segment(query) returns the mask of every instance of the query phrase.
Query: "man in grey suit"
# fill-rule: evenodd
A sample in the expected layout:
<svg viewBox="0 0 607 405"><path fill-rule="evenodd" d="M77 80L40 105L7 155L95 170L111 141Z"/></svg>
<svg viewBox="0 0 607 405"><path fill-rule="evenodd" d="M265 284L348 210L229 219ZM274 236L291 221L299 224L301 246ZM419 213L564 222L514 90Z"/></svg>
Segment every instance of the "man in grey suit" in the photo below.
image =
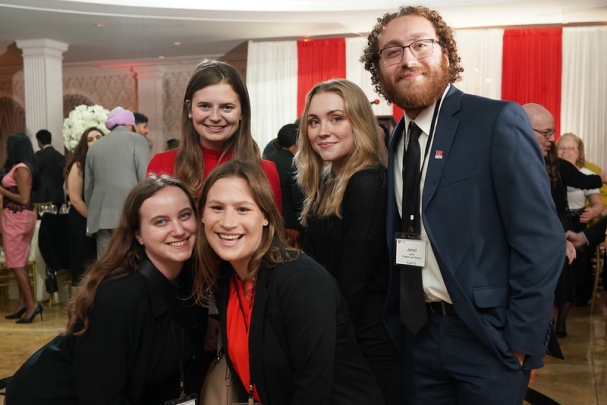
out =
<svg viewBox="0 0 607 405"><path fill-rule="evenodd" d="M87 229L87 235L96 235L97 249L97 257L101 258L106 252L111 232L117 225L121 210L127 195L136 184L145 177L146 169L150 159L149 149L145 138L134 132L133 128L135 121L133 113L120 107L116 107L110 113L105 125L111 132L92 145L86 156L84 188L84 198L88 206Z"/></svg>

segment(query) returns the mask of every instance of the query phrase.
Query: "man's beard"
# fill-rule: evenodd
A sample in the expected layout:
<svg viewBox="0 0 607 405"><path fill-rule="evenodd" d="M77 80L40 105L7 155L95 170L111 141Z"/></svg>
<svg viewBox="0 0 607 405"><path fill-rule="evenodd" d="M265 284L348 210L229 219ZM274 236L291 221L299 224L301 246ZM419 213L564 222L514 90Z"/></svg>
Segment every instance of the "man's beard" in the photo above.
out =
<svg viewBox="0 0 607 405"><path fill-rule="evenodd" d="M431 68L420 66L413 68L403 67L395 74L390 78L400 77L409 72L418 72L423 73L425 80L425 84L420 84L404 80L399 81L396 84L380 75L380 82L389 100L404 110L422 110L437 101L442 95L449 82L449 73L447 60L443 59L440 66Z"/></svg>

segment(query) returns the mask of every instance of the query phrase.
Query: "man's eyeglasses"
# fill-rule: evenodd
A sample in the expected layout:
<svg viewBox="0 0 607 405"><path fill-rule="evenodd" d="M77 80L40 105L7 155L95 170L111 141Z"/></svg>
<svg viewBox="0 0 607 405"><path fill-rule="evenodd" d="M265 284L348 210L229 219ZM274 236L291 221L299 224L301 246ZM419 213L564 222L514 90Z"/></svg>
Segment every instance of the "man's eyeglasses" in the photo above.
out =
<svg viewBox="0 0 607 405"><path fill-rule="evenodd" d="M536 129L532 129L536 132L542 135L547 139L548 139L555 135L556 131L554 128L543 131L538 130Z"/></svg>
<svg viewBox="0 0 607 405"><path fill-rule="evenodd" d="M417 59L427 58L433 54L433 43L440 44L436 39L421 39L413 42L406 46L389 46L379 51L379 54L386 66L390 66L398 64L402 62L405 48L409 48L410 52Z"/></svg>

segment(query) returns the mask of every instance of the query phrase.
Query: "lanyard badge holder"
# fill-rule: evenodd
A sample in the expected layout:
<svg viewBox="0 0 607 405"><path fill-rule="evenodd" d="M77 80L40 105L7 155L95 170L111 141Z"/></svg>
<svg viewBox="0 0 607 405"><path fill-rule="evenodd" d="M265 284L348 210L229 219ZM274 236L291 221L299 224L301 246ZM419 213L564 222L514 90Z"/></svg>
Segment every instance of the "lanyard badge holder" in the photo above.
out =
<svg viewBox="0 0 607 405"><path fill-rule="evenodd" d="M406 187L403 182L403 195L401 207L402 216L407 219L403 221L403 226L406 232L398 232L395 234L396 244L396 250L395 265L413 266L422 268L426 266L427 246L426 240L422 240L420 231L421 219L420 205L421 195L421 174L427 158L435 128L440 102L440 98L435 105L430 131L426 145L422 163L414 185L414 191L411 193L406 191Z"/></svg>
<svg viewBox="0 0 607 405"><path fill-rule="evenodd" d="M184 349L184 335L182 330L180 328L181 346L178 345L175 326L175 322L172 318L170 324L173 343L177 354L180 377L180 386L179 390L180 394L179 398L171 400L165 401L163 405L198 405L197 394L195 393L187 395L185 394L184 385L185 376L183 359Z"/></svg>

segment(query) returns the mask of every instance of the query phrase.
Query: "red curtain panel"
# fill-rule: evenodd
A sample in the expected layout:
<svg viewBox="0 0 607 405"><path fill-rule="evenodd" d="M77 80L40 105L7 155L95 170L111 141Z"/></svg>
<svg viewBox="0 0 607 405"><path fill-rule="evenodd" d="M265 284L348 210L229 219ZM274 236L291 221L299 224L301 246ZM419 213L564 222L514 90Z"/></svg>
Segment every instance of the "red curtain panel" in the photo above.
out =
<svg viewBox="0 0 607 405"><path fill-rule="evenodd" d="M305 97L312 87L319 82L328 80L334 78L346 78L346 47L345 38L337 38L335 39L311 40L301 40L297 42L298 50L298 92L297 115L300 116L305 105Z"/></svg>
<svg viewBox="0 0 607 405"><path fill-rule="evenodd" d="M544 29L529 29L505 30L503 38L502 85L502 99L516 102L521 104L532 103L540 104L549 110L554 117L557 134L559 134L560 122L562 59L562 28L546 28Z"/></svg>

